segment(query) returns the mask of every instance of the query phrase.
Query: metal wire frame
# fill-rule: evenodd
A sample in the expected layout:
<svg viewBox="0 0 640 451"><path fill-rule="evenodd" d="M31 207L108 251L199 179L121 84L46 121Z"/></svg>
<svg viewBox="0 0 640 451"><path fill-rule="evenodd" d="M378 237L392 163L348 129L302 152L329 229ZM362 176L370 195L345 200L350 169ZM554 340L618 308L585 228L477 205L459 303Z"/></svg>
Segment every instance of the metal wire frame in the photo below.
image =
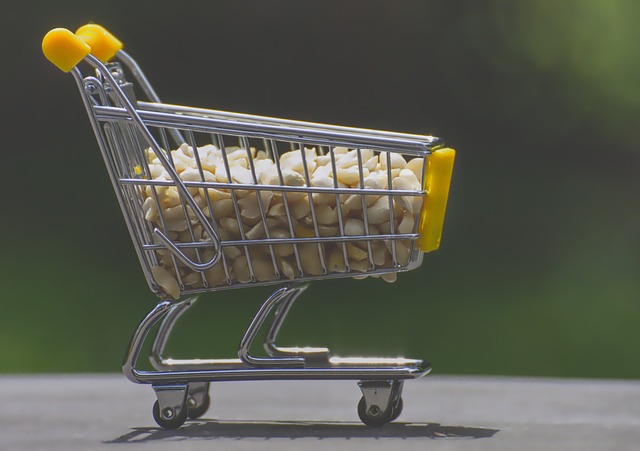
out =
<svg viewBox="0 0 640 451"><path fill-rule="evenodd" d="M423 159L443 144L440 138L325 125L163 104L133 59L121 50L118 56L133 72L150 102L137 102L115 66L106 67L90 54L84 59L97 70L95 76L83 76L77 67L71 71L79 89L145 276L151 289L163 298L140 323L133 336L123 364L124 374L134 382L152 384L157 395L160 418L155 418L163 427L187 408L187 395L196 400L194 406L203 406L209 382L231 380L298 379L360 379L364 410L370 413L390 406L401 409L402 381L425 376L431 369L427 361L399 358L331 358L327 348L286 348L275 345L277 335L292 304L304 289L304 281L364 275L348 267L347 245L351 243L365 244L369 269L363 274L371 275L410 270L420 265L423 254L416 249L417 220L411 233L396 233L394 200L426 195L425 190L397 190L392 187L392 152ZM194 298L168 300L155 282L151 268L159 265L159 252L168 250L182 295L254 285L288 284L273 293L263 304L251 322L240 342L237 359L179 360L165 358L162 354L176 321L194 303ZM266 207L258 200L260 217L265 229L265 238L247 239L237 201L239 191L252 191L259 200L266 189L282 196L291 238L273 238L269 230ZM142 215L144 192L160 207L158 189L175 186L178 192L191 243L172 240L161 207L158 224L153 224ZM277 275L274 245L292 244L298 273L294 280L257 281L252 267L250 248L266 245ZM227 190L233 200L234 212L240 227L240 239L222 240L212 204L207 195L205 206L199 206L189 190ZM229 183L206 182L196 147L203 137L221 150ZM335 195L339 235L321 237L313 195ZM332 187L313 187L306 157L306 146L313 146L318 153L329 156L334 183ZM388 188L377 190L365 188L363 165L364 148L386 160ZM358 187L344 188L338 185L336 147L357 149ZM263 143L263 150L274 160L280 184L267 186L259 184L250 147L255 141ZM184 181L180 179L171 152L172 144L191 146L202 181ZM202 274L202 288L188 288L181 278L180 264L201 273L217 264L223 265L226 285L211 287ZM389 233L375 233L367 218L367 196L386 196L389 203ZM313 236L296 236L288 197L295 194L308 198ZM235 141L247 154L253 183L237 183L232 180L226 146ZM341 198L346 195L358 197L363 211L364 235L346 235ZM284 152L297 149L301 153L305 186L286 186L279 156ZM232 246L243 248L251 276L251 283L237 283L231 278L224 250ZM323 275L306 274L297 247L310 244L317 248ZM160 325L150 354L155 371L139 370L136 365L145 341L155 325ZM170 181L150 180L150 169L144 153L147 148L152 150L170 176ZM325 253L328 245L341 249L346 271L338 273L328 271ZM372 246L380 243L390 243L392 262L389 266L375 265ZM260 329L269 324L264 345L268 357L257 357L248 352ZM399 263L395 244L402 241L412 246L407 263ZM198 241L190 216L196 217L208 240ZM273 310L274 315L270 324L267 319Z"/></svg>
<svg viewBox="0 0 640 451"><path fill-rule="evenodd" d="M174 269L182 295L249 285L270 285L289 281L280 274L273 252L273 245L292 244L295 251L296 281L363 275L351 270L346 252L346 242L365 243L369 268L367 276L414 269L421 263L422 254L415 250L417 220L412 234L399 234L395 232L394 199L401 196L425 196L424 190L410 191L391 189L391 152L401 153L409 157L426 158L431 150L442 145L442 140L434 137L383 132L302 122L147 102L138 103L147 109L135 108L108 69L99 63L89 61L97 67L98 77L83 78L76 68L73 73L81 90L109 172L146 277L152 290L162 296L162 291L155 282L150 268L159 264L156 252L169 248ZM205 211L198 206L189 193L188 189L207 189L227 190L232 196L237 221L242 226L242 218L237 206L237 190L249 190L257 194L266 190L283 195L291 238L270 238L265 209L261 202L261 196L257 195L261 217L267 238L247 240L244 234L244 227L240 226L240 240L221 241L217 235L218 225L208 196ZM196 160L203 182L185 182L180 180L170 153L162 151L171 147L167 135L186 141L194 150L197 146L195 134L208 136L221 148L227 174L231 173L224 142L234 139L245 148L251 167L254 184L239 184L230 179L228 183L205 182L201 162ZM157 188L173 186L179 189L183 211L192 238L191 242L177 242L168 238L168 231L159 205L160 227L153 227L141 215L141 194L146 187L151 187L154 200L158 204ZM365 189L361 153L363 148L371 149L382 158L386 157L389 188L382 190ZM336 160L334 149L339 146L357 149L359 176L359 188L339 188L336 176ZM277 165L281 185L262 185L257 182L249 140L260 140ZM339 236L321 236L318 229L313 194L336 195ZM309 146L316 148L318 152L330 155L334 188L312 187L304 149ZM287 193L302 193L308 197L314 237L296 237L291 221ZM305 186L285 186L279 163L282 146L300 148L304 170ZM391 233L370 235L365 196L388 196ZM221 261L224 268L226 285L211 287L203 275L201 288L186 287L180 276L179 262L195 270L204 270ZM344 217L340 200L341 195L355 195L361 198L365 231L364 235L346 236L344 230ZM251 278L250 284L232 281L223 250L230 246L241 247L246 257ZM253 270L250 250L251 246L268 246L276 278L269 281L257 281ZM146 175L150 172L143 154L144 149L151 147L171 176L171 181L148 180L131 171L142 163ZM300 261L298 245L316 244L322 269L322 275L305 274ZM345 272L328 272L324 247L330 243L338 243L342 250ZM374 265L371 246L374 240L390 243L393 264L386 268ZM196 216L212 240L205 242L196 240L189 216L191 212ZM400 266L396 253L396 243L400 239L412 246L409 261ZM200 251L214 248L215 252L213 261L203 261ZM187 260L186 251L196 252L195 261ZM159 136L160 145L153 135Z"/></svg>

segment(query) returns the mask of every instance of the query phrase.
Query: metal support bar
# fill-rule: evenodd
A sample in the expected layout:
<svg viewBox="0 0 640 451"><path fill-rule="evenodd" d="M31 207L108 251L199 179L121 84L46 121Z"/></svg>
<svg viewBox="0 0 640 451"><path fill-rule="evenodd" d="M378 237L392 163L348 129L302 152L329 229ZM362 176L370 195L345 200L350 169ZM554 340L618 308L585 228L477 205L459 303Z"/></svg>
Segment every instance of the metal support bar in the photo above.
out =
<svg viewBox="0 0 640 451"><path fill-rule="evenodd" d="M394 359L366 358L334 358L305 367L305 359L301 357L276 358L278 357L260 358L250 356L248 351L257 333L274 307L287 296L291 288L285 287L277 291L267 299L253 319L243 338L240 351L245 359L177 360L162 357L161 353L167 341L173 326L180 316L189 306L193 305L193 301L177 304L170 301L163 301L156 305L139 324L133 336L124 359L123 372L128 379L136 383L146 383L158 386L173 386L177 383L189 385L219 381L276 380L309 380L328 379L376 381L384 381L420 378L430 372L430 363L420 360L398 358ZM164 319L163 324L160 328L160 336L156 338L154 345L157 359L153 359L155 371L138 370L136 366L141 350L152 328ZM194 386L194 392L198 392L198 386Z"/></svg>
<svg viewBox="0 0 640 451"><path fill-rule="evenodd" d="M145 340L154 324L156 324L169 310L173 304L171 301L160 301L139 324L132 338L126 353L123 365L123 372L126 377L133 382L139 383L142 382L137 376L135 366Z"/></svg>
<svg viewBox="0 0 640 451"><path fill-rule="evenodd" d="M197 296L194 296L172 306L166 315L159 328L153 343L150 355L150 360L153 367L159 370L170 368L163 356L166 345L173 328L178 320L197 300Z"/></svg>
<svg viewBox="0 0 640 451"><path fill-rule="evenodd" d="M276 309L272 323L267 332L264 344L264 348L268 355L273 357L280 356L301 356L308 362L324 362L328 361L330 352L328 348L320 347L278 347L275 343L278 334L293 304L297 299L307 288L309 284L304 284L290 289L288 293L280 302Z"/></svg>
<svg viewBox="0 0 640 451"><path fill-rule="evenodd" d="M250 348L258 332L264 324L269 314L273 308L288 297L290 288L284 287L274 292L263 304L254 317L246 331L240 343L238 351L238 355L241 361L250 366L263 366L276 367L280 366L289 367L304 367L305 359L298 357L270 357L266 358L253 356L249 354Z"/></svg>

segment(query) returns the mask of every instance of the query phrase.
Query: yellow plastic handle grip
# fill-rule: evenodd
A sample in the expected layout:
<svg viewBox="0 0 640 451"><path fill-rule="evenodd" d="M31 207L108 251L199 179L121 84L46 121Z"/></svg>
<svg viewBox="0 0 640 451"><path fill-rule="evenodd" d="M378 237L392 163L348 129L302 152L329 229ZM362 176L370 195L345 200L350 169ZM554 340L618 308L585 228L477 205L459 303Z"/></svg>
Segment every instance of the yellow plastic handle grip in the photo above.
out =
<svg viewBox="0 0 640 451"><path fill-rule="evenodd" d="M444 148L434 151L428 158L428 165L426 173L425 188L427 195L422 207L419 229L418 228L420 249L424 252L430 252L438 249L440 245L450 185L453 169L455 157L455 149Z"/></svg>
<svg viewBox="0 0 640 451"><path fill-rule="evenodd" d="M48 32L43 39L42 44L42 49L46 58L64 72L68 72L80 62L85 57L91 52L91 47L67 29L57 28Z"/></svg>
<svg viewBox="0 0 640 451"><path fill-rule="evenodd" d="M76 32L77 37L90 46L92 55L97 58L102 62L105 63L114 57L117 52L123 48L123 43L103 27L97 24L87 24L80 27Z"/></svg>

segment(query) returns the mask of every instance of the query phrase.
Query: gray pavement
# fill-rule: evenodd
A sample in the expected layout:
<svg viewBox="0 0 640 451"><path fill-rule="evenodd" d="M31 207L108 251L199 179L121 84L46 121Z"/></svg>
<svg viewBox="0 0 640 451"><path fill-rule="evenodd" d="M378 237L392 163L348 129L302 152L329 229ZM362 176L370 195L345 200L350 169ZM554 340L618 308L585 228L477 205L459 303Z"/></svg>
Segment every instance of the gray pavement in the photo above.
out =
<svg viewBox="0 0 640 451"><path fill-rule="evenodd" d="M379 429L370 429L359 422L355 408L361 394L355 383L347 381L229 382L212 384L212 407L202 420L188 422L177 431L161 431L152 420L151 408L155 398L151 387L132 384L120 375L51 375L47 376L0 376L0 450L162 450L222 449L227 450L351 449L384 450L597 450L640 450L640 381L620 381L493 378L428 376L423 380L406 382L404 393L404 412L396 422Z"/></svg>

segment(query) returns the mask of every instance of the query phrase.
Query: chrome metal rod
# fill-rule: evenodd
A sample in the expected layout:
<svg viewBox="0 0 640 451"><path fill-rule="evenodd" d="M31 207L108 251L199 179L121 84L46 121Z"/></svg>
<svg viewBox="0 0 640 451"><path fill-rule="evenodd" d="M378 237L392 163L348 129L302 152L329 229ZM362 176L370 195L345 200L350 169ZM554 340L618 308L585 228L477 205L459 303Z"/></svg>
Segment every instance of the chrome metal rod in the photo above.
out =
<svg viewBox="0 0 640 451"><path fill-rule="evenodd" d="M221 119L269 124L269 123L287 126L314 128L319 131L328 131L354 133L365 135L371 135L390 136L407 139L414 139L425 143L434 148L443 146L444 142L441 138L432 136L367 129L301 121L240 113L208 109L161 103L159 99L156 100L149 98L156 103L143 102L139 102L140 108L149 110L177 114L189 114Z"/></svg>
<svg viewBox="0 0 640 451"><path fill-rule="evenodd" d="M174 304L170 301L165 300L158 303L140 323L137 328L132 338L126 353L123 365L123 372L126 377L133 382L138 383L144 382L137 377L138 371L134 368L137 362L143 345L151 329L169 310Z"/></svg>
<svg viewBox="0 0 640 451"><path fill-rule="evenodd" d="M350 148L372 148L394 152L401 152L418 156L422 156L430 154L433 147L433 141L377 134L357 133L340 130L319 130L313 127L301 126L284 127L276 124L255 122L232 121L210 117L179 115L153 111L139 110L139 116L145 124L162 127L170 127L207 133L213 132L241 136L281 140L291 142L300 142L300 137L304 137L304 143L311 143L319 145L342 146ZM103 121L134 120L126 109L106 106L96 106L95 110L98 118Z"/></svg>
<svg viewBox="0 0 640 451"><path fill-rule="evenodd" d="M415 190L381 189L363 188L337 188L330 187L271 185L216 182L188 181L183 181L185 186L191 188L203 188L249 190L305 193L318 194L337 194L360 195L410 196L415 197L426 195L427 191ZM173 181L161 180L150 180L130 178L121 178L120 183L127 185L154 186L174 186Z"/></svg>
<svg viewBox="0 0 640 451"><path fill-rule="evenodd" d="M178 320L197 300L197 296L193 296L181 302L174 304L169 310L161 324L156 335L151 349L150 358L152 366L158 370L168 369L168 365L165 364L165 360L163 356L166 345L167 344L171 333Z"/></svg>
<svg viewBox="0 0 640 451"><path fill-rule="evenodd" d="M256 368L246 367L238 369L202 370L168 371L147 371L133 370L134 382L156 384L179 381L194 382L201 382L267 380L384 380L397 379L416 379L424 376L430 372L431 368L427 366L385 367L363 367L313 368Z"/></svg>
<svg viewBox="0 0 640 451"><path fill-rule="evenodd" d="M276 339L284 321L297 297L306 289L307 285L302 285L304 286L291 288L286 296L283 297L280 303L277 307L274 314L273 320L265 336L264 349L270 356L281 355L278 348L275 344Z"/></svg>
<svg viewBox="0 0 640 451"><path fill-rule="evenodd" d="M265 337L264 348L268 355L273 357L280 356L294 356L303 357L307 363L323 361L328 361L329 357L329 349L324 347L278 347L275 343L279 332L293 304L297 299L307 288L309 284L304 284L290 289L288 294L282 299L277 307L271 324Z"/></svg>
<svg viewBox="0 0 640 451"><path fill-rule="evenodd" d="M258 332L266 321L271 310L281 301L286 297L290 288L285 287L277 290L264 302L254 317L246 331L240 343L238 351L238 355L241 361L250 366L258 366L275 368L279 366L286 367L303 367L306 359L297 357L270 357L266 358L262 357L256 357L249 354L250 348Z"/></svg>
<svg viewBox="0 0 640 451"><path fill-rule="evenodd" d="M402 240L406 239L413 240L418 238L419 234L396 234L394 235L382 234L380 235L357 235L303 238L279 238L243 240L228 240L223 243L222 247L237 246L260 245L294 244L313 243L324 243L349 242L371 240L377 241ZM207 242L184 242L176 245L179 248L193 249L211 247ZM146 250L155 250L162 249L163 245L154 245L151 244L142 246Z"/></svg>
<svg viewBox="0 0 640 451"><path fill-rule="evenodd" d="M127 67L142 90L148 99L149 100L156 103L161 103L161 100L137 62L127 53L123 50L121 50L116 53L116 58L120 61ZM177 129L171 128L169 132L178 146L181 144L186 142L184 138Z"/></svg>

